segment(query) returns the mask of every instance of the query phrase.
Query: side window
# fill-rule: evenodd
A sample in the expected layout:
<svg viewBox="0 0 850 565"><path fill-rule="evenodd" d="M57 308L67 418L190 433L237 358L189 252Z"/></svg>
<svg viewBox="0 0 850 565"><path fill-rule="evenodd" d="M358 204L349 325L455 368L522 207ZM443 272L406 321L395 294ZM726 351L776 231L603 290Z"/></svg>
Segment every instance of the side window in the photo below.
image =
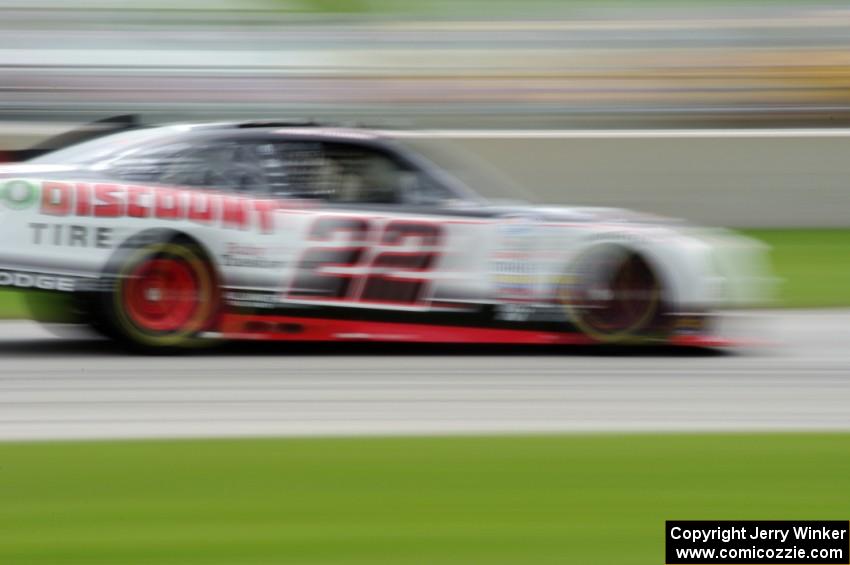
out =
<svg viewBox="0 0 850 565"><path fill-rule="evenodd" d="M259 155L270 192L274 196L317 199L333 202L368 203L395 203L404 201L405 170L389 157L368 147L339 143L329 143L316 141L271 140L255 142L254 151Z"/></svg>
<svg viewBox="0 0 850 565"><path fill-rule="evenodd" d="M235 192L254 193L268 192L268 185L261 161L251 145L235 142L220 141L194 146L178 154L175 159L166 161L159 182L167 184L212 188Z"/></svg>
<svg viewBox="0 0 850 565"><path fill-rule="evenodd" d="M180 186L198 187L248 193L269 193L269 186L263 165L262 156L257 153L255 144L247 144L228 141L215 141L198 144L180 143L144 149L123 156L111 165L111 170L117 177L129 182L148 182Z"/></svg>
<svg viewBox="0 0 850 565"><path fill-rule="evenodd" d="M393 157L373 148L360 146L328 143L326 147L326 156L329 169L328 176L334 179L337 188L331 194L331 200L341 202L434 205L452 198L452 194L422 172L398 162Z"/></svg>
<svg viewBox="0 0 850 565"><path fill-rule="evenodd" d="M113 175L125 181L139 183L158 182L164 170L176 162L180 154L190 149L187 144L171 144L152 148L144 147L121 156L110 164L109 169Z"/></svg>
<svg viewBox="0 0 850 565"><path fill-rule="evenodd" d="M352 144L252 138L248 139L177 143L151 148L145 148L124 155L111 164L111 172L122 180L135 183L157 183L171 185L197 187L281 197L319 199L333 202L434 205L453 198L452 194L425 174L399 162L393 157L375 148Z"/></svg>
<svg viewBox="0 0 850 565"><path fill-rule="evenodd" d="M325 145L327 158L328 176L335 179L336 189L331 196L331 200L340 202L363 203L378 203L389 204L402 202L404 194L405 170L388 157L377 151L362 146L329 143Z"/></svg>
<svg viewBox="0 0 850 565"><path fill-rule="evenodd" d="M333 170L326 158L323 146L320 142L304 141L284 141L271 140L253 142L253 150L259 156L271 195L281 197L320 199L330 199L335 189L336 179L333 174Z"/></svg>

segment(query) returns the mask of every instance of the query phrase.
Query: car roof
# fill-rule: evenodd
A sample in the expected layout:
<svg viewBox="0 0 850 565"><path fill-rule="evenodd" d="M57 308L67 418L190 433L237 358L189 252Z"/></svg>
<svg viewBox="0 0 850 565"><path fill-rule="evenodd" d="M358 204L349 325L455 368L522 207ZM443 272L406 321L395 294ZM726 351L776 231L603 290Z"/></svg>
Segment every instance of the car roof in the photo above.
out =
<svg viewBox="0 0 850 565"><path fill-rule="evenodd" d="M222 131L235 133L240 132L251 132L293 137L307 137L333 139L378 140L390 138L384 131L353 126L322 124L306 120L304 121L268 121L189 123L181 123L154 127L172 128L177 131L205 133Z"/></svg>

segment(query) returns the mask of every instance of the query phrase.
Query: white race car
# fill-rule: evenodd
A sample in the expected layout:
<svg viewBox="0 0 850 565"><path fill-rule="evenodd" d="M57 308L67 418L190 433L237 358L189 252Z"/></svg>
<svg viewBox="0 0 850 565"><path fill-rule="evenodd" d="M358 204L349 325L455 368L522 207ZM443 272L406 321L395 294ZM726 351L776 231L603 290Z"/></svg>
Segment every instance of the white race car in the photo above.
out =
<svg viewBox="0 0 850 565"><path fill-rule="evenodd" d="M0 286L28 289L35 317L88 323L107 335L138 348L168 350L193 346L209 339L514 343L531 344L652 343L713 346L724 342L712 332L713 313L722 307L755 301L764 278L761 249L751 241L722 230L697 229L686 224L611 208L567 208L491 204L397 136L386 132L299 124L251 122L126 128L0 168ZM44 303L43 292L63 297Z"/></svg>

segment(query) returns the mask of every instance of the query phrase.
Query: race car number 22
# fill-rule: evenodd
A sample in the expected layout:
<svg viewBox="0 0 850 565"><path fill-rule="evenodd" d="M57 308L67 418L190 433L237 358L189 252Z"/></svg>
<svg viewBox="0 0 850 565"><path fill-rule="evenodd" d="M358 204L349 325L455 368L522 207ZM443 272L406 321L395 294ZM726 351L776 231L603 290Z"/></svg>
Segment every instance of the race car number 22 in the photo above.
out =
<svg viewBox="0 0 850 565"><path fill-rule="evenodd" d="M361 217L321 216L314 221L308 233L309 246L301 255L293 281L287 295L289 299L412 305L421 303L428 280L427 273L433 269L439 256L443 238L443 228L437 223L409 220L391 220L382 226L376 221ZM345 234L343 243L339 241L337 234Z"/></svg>

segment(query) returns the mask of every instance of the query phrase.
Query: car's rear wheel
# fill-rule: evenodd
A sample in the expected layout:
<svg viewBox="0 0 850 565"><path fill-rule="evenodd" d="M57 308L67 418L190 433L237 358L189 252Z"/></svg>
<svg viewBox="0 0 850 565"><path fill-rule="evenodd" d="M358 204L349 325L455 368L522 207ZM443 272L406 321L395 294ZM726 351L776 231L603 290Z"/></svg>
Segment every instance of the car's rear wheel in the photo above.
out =
<svg viewBox="0 0 850 565"><path fill-rule="evenodd" d="M662 282L650 262L638 252L620 246L604 246L590 251L582 256L562 279L559 289L559 300L567 310L571 320L579 330L597 342L608 343L624 343L645 341L665 336L665 329L663 323L663 291Z"/></svg>
<svg viewBox="0 0 850 565"><path fill-rule="evenodd" d="M106 291L102 292L100 303L104 306L105 320L110 335L135 348L153 352L168 352L202 344L201 334L213 325L218 311L219 293L217 277L212 263L200 247L187 239L176 238L166 241L143 241L132 243L122 250L112 262L105 280Z"/></svg>

